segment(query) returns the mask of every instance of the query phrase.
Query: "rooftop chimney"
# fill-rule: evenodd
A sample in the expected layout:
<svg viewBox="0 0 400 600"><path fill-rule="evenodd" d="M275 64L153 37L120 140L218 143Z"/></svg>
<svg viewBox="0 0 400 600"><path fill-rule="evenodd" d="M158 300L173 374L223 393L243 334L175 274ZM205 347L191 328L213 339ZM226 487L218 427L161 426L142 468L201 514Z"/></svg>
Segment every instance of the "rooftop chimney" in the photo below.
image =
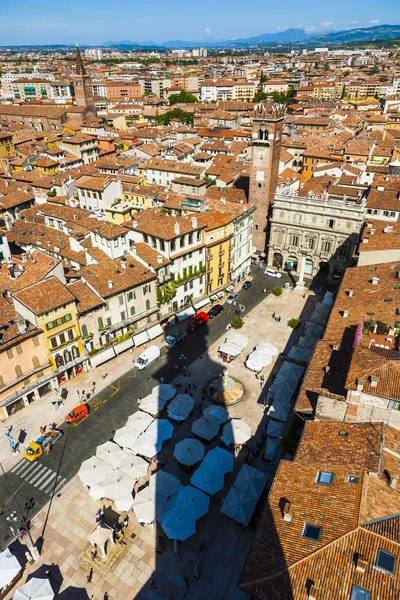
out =
<svg viewBox="0 0 400 600"><path fill-rule="evenodd" d="M292 522L294 513L293 507L291 502L289 501L287 501L284 506L283 511L283 517L284 521L291 522Z"/></svg>
<svg viewBox="0 0 400 600"><path fill-rule="evenodd" d="M194 216L191 218L191 222L192 226L194 229L197 228L197 218L198 217Z"/></svg>
<svg viewBox="0 0 400 600"><path fill-rule="evenodd" d="M358 571L360 573L365 573L366 569L368 565L368 561L362 558L358 557L357 556L356 571Z"/></svg>
<svg viewBox="0 0 400 600"><path fill-rule="evenodd" d="M178 222L175 222L174 227L174 233L175 235L179 235L180 233L180 226Z"/></svg>
<svg viewBox="0 0 400 600"><path fill-rule="evenodd" d="M113 287L113 282L114 281L110 280L108 282L108 286L111 290Z"/></svg>
<svg viewBox="0 0 400 600"><path fill-rule="evenodd" d="M343 312L343 318L347 318L349 315L349 313L348 309L344 309Z"/></svg>
<svg viewBox="0 0 400 600"><path fill-rule="evenodd" d="M380 380L381 379L377 376L370 376L370 386L376 388L378 384Z"/></svg>
<svg viewBox="0 0 400 600"><path fill-rule="evenodd" d="M394 474L390 481L390 487L394 489L397 489L397 485L399 476L398 474Z"/></svg>
<svg viewBox="0 0 400 600"><path fill-rule="evenodd" d="M26 332L27 330L27 325L25 320L22 316L18 316L17 322L19 335L20 334L22 334Z"/></svg>
<svg viewBox="0 0 400 600"><path fill-rule="evenodd" d="M320 590L314 585L313 584L310 588L308 598L310 600L319 600L321 597Z"/></svg>
<svg viewBox="0 0 400 600"><path fill-rule="evenodd" d="M163 260L163 257L161 255L157 255L157 262L158 264L162 264Z"/></svg>
<svg viewBox="0 0 400 600"><path fill-rule="evenodd" d="M348 296L351 297L353 296L354 291L355 290L351 289L348 291Z"/></svg>
<svg viewBox="0 0 400 600"><path fill-rule="evenodd" d="M364 379L360 379L362 378L358 379L357 380L357 391L360 392L363 390L364 384L365 383Z"/></svg>
<svg viewBox="0 0 400 600"><path fill-rule="evenodd" d="M372 276L371 283L373 285L378 285L379 281L379 277L375 276L373 278Z"/></svg>

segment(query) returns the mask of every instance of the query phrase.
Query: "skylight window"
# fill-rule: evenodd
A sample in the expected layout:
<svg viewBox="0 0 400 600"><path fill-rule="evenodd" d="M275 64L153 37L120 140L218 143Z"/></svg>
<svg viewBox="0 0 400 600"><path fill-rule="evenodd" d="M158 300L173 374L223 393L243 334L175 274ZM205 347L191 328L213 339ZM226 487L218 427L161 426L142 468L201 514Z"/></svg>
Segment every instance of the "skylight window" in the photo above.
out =
<svg viewBox="0 0 400 600"><path fill-rule="evenodd" d="M370 591L355 584L353 584L351 591L351 593L350 600L371 600L371 593Z"/></svg>
<svg viewBox="0 0 400 600"><path fill-rule="evenodd" d="M394 574L396 562L396 556L384 550L379 549L377 558L375 566L380 570L390 574Z"/></svg>
<svg viewBox="0 0 400 600"><path fill-rule="evenodd" d="M332 485L334 477L334 474L330 472L318 471L317 473L316 482L321 484Z"/></svg>
<svg viewBox="0 0 400 600"><path fill-rule="evenodd" d="M306 523L304 525L302 536L308 539L315 541L319 541L321 537L322 529L322 527Z"/></svg>

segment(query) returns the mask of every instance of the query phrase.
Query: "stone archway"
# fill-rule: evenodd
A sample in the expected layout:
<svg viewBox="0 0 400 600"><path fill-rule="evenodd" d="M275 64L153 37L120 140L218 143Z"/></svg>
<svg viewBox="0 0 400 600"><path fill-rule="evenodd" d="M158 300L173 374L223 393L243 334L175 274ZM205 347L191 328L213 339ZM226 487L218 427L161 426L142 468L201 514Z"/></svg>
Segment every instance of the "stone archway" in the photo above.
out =
<svg viewBox="0 0 400 600"><path fill-rule="evenodd" d="M273 267L282 268L283 264L283 257L281 253L279 252L275 252L273 255L273 260L272 265Z"/></svg>

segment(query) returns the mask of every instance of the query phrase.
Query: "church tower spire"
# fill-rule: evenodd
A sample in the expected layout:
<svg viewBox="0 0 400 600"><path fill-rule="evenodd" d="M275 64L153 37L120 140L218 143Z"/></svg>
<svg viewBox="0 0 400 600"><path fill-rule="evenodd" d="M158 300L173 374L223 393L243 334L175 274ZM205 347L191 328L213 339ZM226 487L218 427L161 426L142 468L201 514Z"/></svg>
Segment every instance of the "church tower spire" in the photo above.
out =
<svg viewBox="0 0 400 600"><path fill-rule="evenodd" d="M76 65L75 74L73 77L76 106L86 106L94 104L91 80L90 75L86 73L82 58L80 52L78 44L76 44Z"/></svg>

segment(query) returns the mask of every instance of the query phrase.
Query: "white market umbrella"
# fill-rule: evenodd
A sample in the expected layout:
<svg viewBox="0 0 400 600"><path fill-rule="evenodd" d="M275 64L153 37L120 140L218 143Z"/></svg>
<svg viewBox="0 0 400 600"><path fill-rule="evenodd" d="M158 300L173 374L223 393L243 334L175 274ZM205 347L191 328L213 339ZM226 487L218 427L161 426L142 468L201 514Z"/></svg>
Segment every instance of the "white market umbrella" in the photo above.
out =
<svg viewBox="0 0 400 600"><path fill-rule="evenodd" d="M115 443L110 441L108 441L97 447L96 452L96 456L108 464L115 468L118 468L120 464L122 459L126 457L126 453Z"/></svg>
<svg viewBox="0 0 400 600"><path fill-rule="evenodd" d="M81 464L78 474L83 484L89 486L95 486L101 483L106 477L112 473L113 469L110 464L105 463L105 462L96 456L92 456Z"/></svg>
<svg viewBox="0 0 400 600"><path fill-rule="evenodd" d="M8 547L2 552L0 554L0 590L8 586L18 574L22 568L17 559L11 552Z"/></svg>
<svg viewBox="0 0 400 600"><path fill-rule="evenodd" d="M261 496L267 482L267 478L266 474L259 470L244 463L238 474L234 483L234 487L243 491L257 499Z"/></svg>
<svg viewBox="0 0 400 600"><path fill-rule="evenodd" d="M219 424L209 420L204 417L200 417L200 418L193 422L191 431L200 437L204 439L209 440L216 436L219 430L220 426Z"/></svg>
<svg viewBox="0 0 400 600"><path fill-rule="evenodd" d="M166 401L156 397L151 394L142 399L139 405L139 409L154 416L158 415L165 407Z"/></svg>
<svg viewBox="0 0 400 600"><path fill-rule="evenodd" d="M271 438L267 438L266 449L265 447L264 458L268 461L272 461L273 458L276 452L279 445L280 445L280 441L278 438L274 438L270 437Z"/></svg>
<svg viewBox="0 0 400 600"><path fill-rule="evenodd" d="M245 526L247 526L252 516L257 503L257 499L242 491L233 487L229 491L225 499L221 508L221 512L229 517Z"/></svg>
<svg viewBox="0 0 400 600"><path fill-rule="evenodd" d="M133 445L132 450L138 454L146 457L151 458L160 452L164 441L172 437L173 431L173 427L169 421L164 419L155 419L144 433L140 435Z"/></svg>
<svg viewBox="0 0 400 600"><path fill-rule="evenodd" d="M24 585L21 588L17 589L14 595L14 600L53 600L54 596L54 592L48 579L41 579L33 577Z"/></svg>
<svg viewBox="0 0 400 600"><path fill-rule="evenodd" d="M208 407L203 411L203 416L207 419L216 423L221 424L225 423L229 419L229 415L225 408L218 406L212 405Z"/></svg>
<svg viewBox="0 0 400 600"><path fill-rule="evenodd" d="M114 500L117 499L121 500L131 494L135 483L135 480L119 470L115 470L101 485L103 489L103 496Z"/></svg>
<svg viewBox="0 0 400 600"><path fill-rule="evenodd" d="M233 470L233 455L226 450L222 449L216 446L214 449L207 453L204 459L202 464L211 470L215 468L219 470L223 475Z"/></svg>
<svg viewBox="0 0 400 600"><path fill-rule="evenodd" d="M158 398L167 402L173 398L176 394L176 390L174 386L170 384L159 384L158 386L154 387L152 391L152 395Z"/></svg>
<svg viewBox="0 0 400 600"><path fill-rule="evenodd" d="M153 522L162 515L167 502L167 498L156 492L156 488L148 486L136 494L133 503L133 509L139 522L149 524Z"/></svg>
<svg viewBox="0 0 400 600"><path fill-rule="evenodd" d="M194 399L190 395L186 394L178 394L171 402L168 407L167 411L169 417L177 421L182 421L186 419L189 415L193 409L194 403Z"/></svg>
<svg viewBox="0 0 400 600"><path fill-rule="evenodd" d="M269 365L272 361L272 355L260 351L256 351L251 353L247 359L245 364L247 368L253 371L257 372L261 371L264 367Z"/></svg>
<svg viewBox="0 0 400 600"><path fill-rule="evenodd" d="M95 500L99 500L103 498L104 496L103 489L100 484L96 484L96 485L90 487L89 494L89 496L93 498Z"/></svg>
<svg viewBox="0 0 400 600"><path fill-rule="evenodd" d="M216 493L223 488L224 484L224 476L218 468L210 470L202 463L192 476L191 479L191 483L198 488L203 491L211 495Z"/></svg>
<svg viewBox="0 0 400 600"><path fill-rule="evenodd" d="M162 470L160 470L153 474L150 478L149 487L155 487L157 493L162 495L167 498L173 495L178 489L180 484L179 479L172 474Z"/></svg>
<svg viewBox="0 0 400 600"><path fill-rule="evenodd" d="M233 343L239 346L243 349L244 348L248 345L249 339L245 335L238 333L234 331L229 331L229 332L226 337L226 341L229 342Z"/></svg>
<svg viewBox="0 0 400 600"><path fill-rule="evenodd" d="M223 435L221 438L227 445L232 444L238 445L243 444L251 438L251 428L246 422L241 419L233 419L224 425L223 431Z"/></svg>
<svg viewBox="0 0 400 600"><path fill-rule="evenodd" d="M173 454L176 459L182 464L186 466L191 466L203 459L205 450L203 444L198 440L194 438L187 438L176 444L174 450Z"/></svg>
<svg viewBox="0 0 400 600"><path fill-rule="evenodd" d="M185 487L181 485L176 494L173 495L168 501L166 508L166 510L170 510L174 506L180 507L186 510L193 515L196 520L199 519L207 513L209 509L210 497L200 490L190 485Z"/></svg>
<svg viewBox="0 0 400 600"><path fill-rule="evenodd" d="M168 538L173 540L184 541L193 535L196 530L196 521L192 514L180 507L175 507L165 512L162 519L161 524Z"/></svg>
<svg viewBox="0 0 400 600"><path fill-rule="evenodd" d="M154 419L152 416L145 412L138 410L134 414L130 415L127 421L126 425L128 425L134 429L140 434L144 432L148 426L152 423Z"/></svg>
<svg viewBox="0 0 400 600"><path fill-rule="evenodd" d="M230 342L224 342L218 349L218 351L224 354L226 354L230 356L235 357L239 356L243 349L242 347L234 343Z"/></svg>
<svg viewBox="0 0 400 600"><path fill-rule="evenodd" d="M114 436L114 440L117 444L123 448L132 448L133 443L134 443L140 434L137 430L133 428L129 425L126 425L116 431Z"/></svg>
<svg viewBox="0 0 400 600"><path fill-rule="evenodd" d="M271 343L267 342L263 342L258 344L255 348L256 351L261 351L267 353L268 353L272 356L276 356L278 354L278 350L276 346Z"/></svg>
<svg viewBox="0 0 400 600"><path fill-rule="evenodd" d="M119 511L123 511L127 512L128 511L132 508L133 504L133 497L131 493L127 496L119 500L114 500L114 505L116 510Z"/></svg>
<svg viewBox="0 0 400 600"><path fill-rule="evenodd" d="M144 476L147 472L149 467L149 463L139 456L132 453L128 453L126 457L120 462L119 470L129 476L135 480L140 478Z"/></svg>
<svg viewBox="0 0 400 600"><path fill-rule="evenodd" d="M267 434L270 438L271 437L279 438L282 434L285 427L285 423L280 421L269 420L267 428Z"/></svg>

